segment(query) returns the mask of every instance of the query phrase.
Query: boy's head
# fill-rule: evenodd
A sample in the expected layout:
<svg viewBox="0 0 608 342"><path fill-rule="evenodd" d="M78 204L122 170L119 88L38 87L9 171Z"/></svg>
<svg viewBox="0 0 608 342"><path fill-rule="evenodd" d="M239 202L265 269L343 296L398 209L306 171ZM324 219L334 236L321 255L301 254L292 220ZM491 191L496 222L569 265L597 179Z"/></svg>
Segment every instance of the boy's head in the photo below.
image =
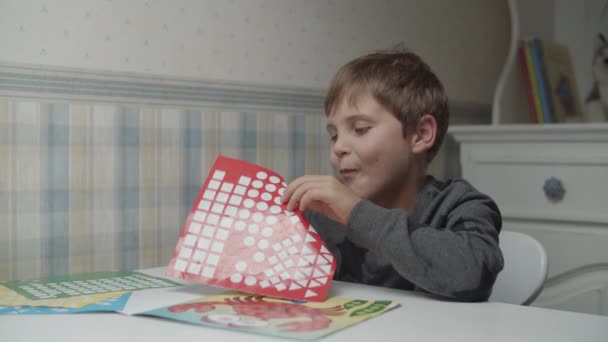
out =
<svg viewBox="0 0 608 342"><path fill-rule="evenodd" d="M385 207L406 206L410 204L425 173L426 166L435 155L447 130L448 120L447 99L441 84L429 67L415 54L400 49L377 52L357 58L343 66L334 77L329 87L325 105L328 120L327 128L332 140L330 160L340 180L358 195Z"/></svg>
<svg viewBox="0 0 608 342"><path fill-rule="evenodd" d="M365 96L370 96L398 119L401 123L404 138L413 130L424 115L430 115L435 119L437 126L434 145L427 151L427 163L432 160L440 147L447 130L449 119L448 101L442 84L427 64L418 55L401 48L389 50L383 50L359 57L344 65L335 75L330 83L325 101L325 111L329 115L344 101L352 105Z"/></svg>

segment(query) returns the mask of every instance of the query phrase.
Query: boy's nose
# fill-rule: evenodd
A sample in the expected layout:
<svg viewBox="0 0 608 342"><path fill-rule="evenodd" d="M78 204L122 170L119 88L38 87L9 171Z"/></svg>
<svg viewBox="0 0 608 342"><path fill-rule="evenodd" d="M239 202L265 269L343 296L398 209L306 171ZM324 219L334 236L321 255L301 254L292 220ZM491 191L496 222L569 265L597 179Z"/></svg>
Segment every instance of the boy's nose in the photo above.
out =
<svg viewBox="0 0 608 342"><path fill-rule="evenodd" d="M349 150L345 141L345 139L341 138L343 139L337 138L332 147L332 150L334 154L338 156L342 156L346 154L348 154Z"/></svg>

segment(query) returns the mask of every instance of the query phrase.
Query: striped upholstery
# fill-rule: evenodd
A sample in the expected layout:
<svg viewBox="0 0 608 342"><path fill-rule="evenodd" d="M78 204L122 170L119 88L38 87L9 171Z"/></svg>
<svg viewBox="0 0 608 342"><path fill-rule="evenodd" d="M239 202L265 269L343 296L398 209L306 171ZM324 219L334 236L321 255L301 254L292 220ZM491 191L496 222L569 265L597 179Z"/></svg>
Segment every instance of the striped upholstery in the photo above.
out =
<svg viewBox="0 0 608 342"><path fill-rule="evenodd" d="M155 105L122 105L34 100L0 97L0 280L19 279L94 271L130 269L163 265L169 261L179 233L206 174L218 154L244 159L275 170L289 180L306 173L330 173L327 157L328 142L324 127L324 117L321 113L291 114L260 112L216 112L200 108L181 109Z"/></svg>

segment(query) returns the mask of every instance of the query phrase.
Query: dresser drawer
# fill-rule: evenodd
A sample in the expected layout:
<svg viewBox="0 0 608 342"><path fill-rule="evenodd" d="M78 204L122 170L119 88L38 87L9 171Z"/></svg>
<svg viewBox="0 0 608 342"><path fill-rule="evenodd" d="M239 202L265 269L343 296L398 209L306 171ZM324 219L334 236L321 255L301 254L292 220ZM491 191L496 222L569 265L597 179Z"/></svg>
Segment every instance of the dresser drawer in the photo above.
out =
<svg viewBox="0 0 608 342"><path fill-rule="evenodd" d="M608 124L554 125L499 125L487 127L473 126L452 129L451 133L460 145L460 159L462 170L462 177L468 180L477 188L493 197L499 205L503 218L503 229L519 231L534 236L545 248L548 261L548 276L539 297L531 304L544 307L597 314L608 314L608 285ZM553 200L546 196L542 186L552 177L560 181L564 191L562 198Z"/></svg>
<svg viewBox="0 0 608 342"><path fill-rule="evenodd" d="M596 144L553 144L529 143L525 144L511 143L475 145L463 150L463 175L478 189L494 198L505 218L535 219L569 221L608 223L608 151L599 151ZM562 188L563 196L550 197L558 192L543 189L548 181L553 185L553 190Z"/></svg>

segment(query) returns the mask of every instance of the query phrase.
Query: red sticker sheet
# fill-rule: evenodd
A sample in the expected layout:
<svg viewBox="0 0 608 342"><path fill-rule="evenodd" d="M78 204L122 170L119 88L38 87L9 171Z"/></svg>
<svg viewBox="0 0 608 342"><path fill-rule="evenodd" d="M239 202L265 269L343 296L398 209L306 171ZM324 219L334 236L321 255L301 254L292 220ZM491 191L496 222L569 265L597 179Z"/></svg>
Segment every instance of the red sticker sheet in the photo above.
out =
<svg viewBox="0 0 608 342"><path fill-rule="evenodd" d="M214 286L273 297L310 301L324 301L334 275L336 264L335 259L317 233L298 209L291 213L280 200L286 186L284 179L278 174L266 168L240 160L219 156L215 162L193 205L178 241L167 271L171 276Z"/></svg>

